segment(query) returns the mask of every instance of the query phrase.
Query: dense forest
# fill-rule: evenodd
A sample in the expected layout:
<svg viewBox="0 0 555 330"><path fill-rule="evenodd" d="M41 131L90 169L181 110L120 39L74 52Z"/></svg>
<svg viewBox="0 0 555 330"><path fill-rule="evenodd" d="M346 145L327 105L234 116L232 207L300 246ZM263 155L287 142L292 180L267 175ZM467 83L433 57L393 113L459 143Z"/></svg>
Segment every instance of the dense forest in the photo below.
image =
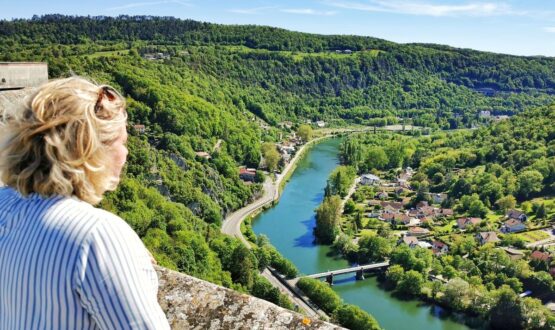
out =
<svg viewBox="0 0 555 330"><path fill-rule="evenodd" d="M519 57L432 45L413 44L403 45L369 37L315 35L262 26L228 26L164 17L80 17L49 15L32 18L0 21L0 61L48 61L50 79L76 74L113 85L127 97L130 125L129 158L121 186L104 200L101 206L118 214L132 225L161 265L252 294L289 308L292 304L257 273L269 264L292 277L297 271L262 237L251 251L235 239L221 235L219 226L227 214L251 201L261 193L261 184L246 184L239 179L238 166L258 167L266 142L277 142L283 130L277 127L285 120L292 120L295 127L301 122L323 120L334 126L357 124L381 126L399 123L427 126L432 129L453 129L487 124L492 119L479 116L480 111L490 111L491 115L513 115L555 102L555 58ZM448 191L458 197L476 195L485 207L497 208L499 199L511 195L519 201L553 190L554 177L553 109L544 107L510 121L468 132L441 133L416 139L406 136L384 137L382 152L369 149L375 138L356 137L344 145L343 158L359 170L387 170L404 164L422 168L421 181L428 191ZM344 306L335 311L337 320L356 312ZM372 153L387 154L380 164L371 164L377 159ZM468 169L455 176L450 174L455 167ZM163 59L147 59L149 54L162 53ZM145 132L133 129L137 124L144 125ZM208 153L210 157L199 157L199 152Z"/></svg>

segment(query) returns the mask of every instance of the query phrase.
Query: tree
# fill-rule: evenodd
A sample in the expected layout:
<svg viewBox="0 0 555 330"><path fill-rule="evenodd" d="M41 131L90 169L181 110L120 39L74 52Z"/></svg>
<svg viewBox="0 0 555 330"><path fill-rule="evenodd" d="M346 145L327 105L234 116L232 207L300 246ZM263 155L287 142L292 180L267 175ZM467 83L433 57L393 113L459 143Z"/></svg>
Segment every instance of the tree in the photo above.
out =
<svg viewBox="0 0 555 330"><path fill-rule="evenodd" d="M497 207L505 212L506 212L510 209L513 209L516 205L516 200L513 195L508 195L501 198L496 201L496 205L499 206Z"/></svg>
<svg viewBox="0 0 555 330"><path fill-rule="evenodd" d="M236 282L242 284L246 288L250 289L252 287L254 280L254 273L253 271L257 269L256 260L251 253L249 249L242 244L239 244L235 249L232 255L231 260L231 264L234 266L230 268L232 279Z"/></svg>
<svg viewBox="0 0 555 330"><path fill-rule="evenodd" d="M464 311L471 303L471 298L470 285L465 281L459 278L452 278L445 286L444 291L444 295L442 299L446 305L456 310L460 311Z"/></svg>
<svg viewBox="0 0 555 330"><path fill-rule="evenodd" d="M385 238L378 236L364 236L359 242L359 263L366 263L376 261L382 261L390 255L392 248L388 240Z"/></svg>
<svg viewBox="0 0 555 330"><path fill-rule="evenodd" d="M297 134L303 141L305 143L311 140L312 139L313 131L312 127L308 125L304 124L302 125L300 125L297 130Z"/></svg>
<svg viewBox="0 0 555 330"><path fill-rule="evenodd" d="M333 313L341 304L341 300L340 298L327 283L314 279L304 277L297 282L297 286L315 303L327 313Z"/></svg>
<svg viewBox="0 0 555 330"><path fill-rule="evenodd" d="M542 174L536 170L528 170L520 173L517 178L518 184L518 195L524 199L528 198L533 194L541 191L543 178Z"/></svg>
<svg viewBox="0 0 555 330"><path fill-rule="evenodd" d="M398 291L411 295L418 295L421 293L422 287L425 282L425 280L422 274L418 272L413 270L408 270L403 276L400 282L398 283L397 288Z"/></svg>
<svg viewBox="0 0 555 330"><path fill-rule="evenodd" d="M316 209L316 220L315 235L322 244L331 244L339 232L339 225L341 213L341 200L338 196L334 195L325 198L322 204Z"/></svg>
<svg viewBox="0 0 555 330"><path fill-rule="evenodd" d="M519 329L523 328L523 322L521 310L519 302L519 298L515 292L508 286L504 285L494 293L495 303L490 312L490 324L493 329Z"/></svg>
<svg viewBox="0 0 555 330"><path fill-rule="evenodd" d="M365 168L369 170L372 169L376 169L380 170L385 169L389 161L388 157L383 148L379 147L373 147L368 150L366 157L365 164Z"/></svg>
<svg viewBox="0 0 555 330"><path fill-rule="evenodd" d="M267 167L270 172L274 171L276 169L281 157L274 144L268 142L263 144L261 148L262 150L262 154L263 156Z"/></svg>
<svg viewBox="0 0 555 330"><path fill-rule="evenodd" d="M545 219L547 215L546 209L545 208L545 204L543 203L537 208L536 215L536 219Z"/></svg>
<svg viewBox="0 0 555 330"><path fill-rule="evenodd" d="M359 307L355 305L348 304L344 304L337 308L334 313L333 317L340 325L349 329L356 330L379 330L380 328L377 321L371 316L366 312Z"/></svg>
<svg viewBox="0 0 555 330"><path fill-rule="evenodd" d="M395 264L390 266L386 272L386 279L395 286L403 279L404 274L404 270L402 266Z"/></svg>

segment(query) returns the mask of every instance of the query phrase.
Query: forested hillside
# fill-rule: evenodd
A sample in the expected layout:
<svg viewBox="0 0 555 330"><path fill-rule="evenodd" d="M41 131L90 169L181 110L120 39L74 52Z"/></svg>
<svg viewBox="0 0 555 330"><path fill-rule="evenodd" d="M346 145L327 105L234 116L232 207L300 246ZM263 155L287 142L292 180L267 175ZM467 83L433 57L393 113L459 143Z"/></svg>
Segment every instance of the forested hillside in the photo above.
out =
<svg viewBox="0 0 555 330"><path fill-rule="evenodd" d="M482 109L510 116L530 108L552 103L555 99L555 59L502 55L430 45L402 45L370 37L314 35L261 26L227 26L163 17L74 17L51 15L27 20L0 21L0 61L48 61L50 78L79 74L116 86L127 98L131 135L129 141L130 156L121 187L105 199L101 206L120 215L131 224L161 264L217 283L243 290L285 306L292 307L271 285L256 273L270 263L286 269L291 268L269 245L251 252L235 240L220 234L219 225L226 214L246 204L260 193L260 184L246 184L239 179L237 166L257 167L261 159L261 142L277 141L281 131L277 127L280 122L290 119L294 124L310 120L323 120L334 125L358 124L383 125L403 122L443 129L469 127L487 121L477 115ZM473 151L468 166L483 164L492 157L499 157L499 164L505 167L507 163L542 173L542 189L552 189L552 168L542 162L553 156L553 145L542 146L537 153L512 155L521 135L541 134L529 123L523 131L506 123L494 127L499 133L482 130L461 134L459 141L472 137L474 145L464 145L464 151L448 150L448 157L456 153L455 163L460 166L467 148ZM427 174L433 189L449 189L453 182L443 169L430 165ZM429 142L435 145L456 147L457 138ZM518 131L514 144L504 144L504 135ZM423 161L424 152L417 149L410 162ZM146 54L163 53L163 60L148 60ZM483 194L471 186L493 205L497 197ZM135 124L145 125L145 133L133 130ZM197 156L198 151L210 154L210 159ZM448 170L451 163L438 162ZM495 173L502 170L487 168Z"/></svg>
<svg viewBox="0 0 555 330"><path fill-rule="evenodd" d="M73 55L101 56L100 51L120 51L137 50L141 53L159 51L173 56L165 65L194 69L194 76L201 74L216 78L218 84L234 95L236 104L240 101L247 109L274 124L286 118L335 120L340 119L358 123L383 125L398 122L400 118L413 119L415 124L443 128L469 127L478 120L477 115L480 110L490 110L497 114L512 114L531 106L553 103L555 88L555 60L551 58L511 56L431 45L403 45L369 37L345 36L326 36L292 32L275 28L255 26L227 26L170 18L142 17L71 17L53 15L33 18L32 20L0 21L0 60L49 60L53 77L76 69L65 61ZM103 54L112 57L118 52Z"/></svg>

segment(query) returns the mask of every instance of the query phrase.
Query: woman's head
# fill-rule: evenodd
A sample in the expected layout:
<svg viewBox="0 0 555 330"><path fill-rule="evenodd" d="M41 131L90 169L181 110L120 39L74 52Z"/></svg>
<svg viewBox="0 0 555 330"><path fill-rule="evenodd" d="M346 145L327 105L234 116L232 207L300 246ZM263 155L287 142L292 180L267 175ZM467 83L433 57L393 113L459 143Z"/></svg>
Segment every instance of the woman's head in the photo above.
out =
<svg viewBox="0 0 555 330"><path fill-rule="evenodd" d="M0 181L24 194L37 193L45 196L56 195L75 196L92 204L98 203L105 191L115 189L127 154L125 146L127 135L125 128L127 116L125 109L125 100L119 93L109 86L100 86L80 77L73 77L48 82L39 88L23 109L5 109L0 128Z"/></svg>

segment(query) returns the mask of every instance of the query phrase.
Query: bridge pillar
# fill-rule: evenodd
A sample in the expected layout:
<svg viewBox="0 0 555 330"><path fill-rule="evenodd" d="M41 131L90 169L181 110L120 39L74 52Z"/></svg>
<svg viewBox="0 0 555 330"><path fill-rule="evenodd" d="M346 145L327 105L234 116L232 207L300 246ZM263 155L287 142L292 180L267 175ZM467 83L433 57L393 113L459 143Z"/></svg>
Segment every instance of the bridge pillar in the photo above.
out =
<svg viewBox="0 0 555 330"><path fill-rule="evenodd" d="M330 273L330 274L326 276L326 282L331 286L333 286L333 273Z"/></svg>
<svg viewBox="0 0 555 330"><path fill-rule="evenodd" d="M360 268L360 269L356 271L356 280L363 280L365 279L364 274L364 272L362 268Z"/></svg>

